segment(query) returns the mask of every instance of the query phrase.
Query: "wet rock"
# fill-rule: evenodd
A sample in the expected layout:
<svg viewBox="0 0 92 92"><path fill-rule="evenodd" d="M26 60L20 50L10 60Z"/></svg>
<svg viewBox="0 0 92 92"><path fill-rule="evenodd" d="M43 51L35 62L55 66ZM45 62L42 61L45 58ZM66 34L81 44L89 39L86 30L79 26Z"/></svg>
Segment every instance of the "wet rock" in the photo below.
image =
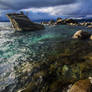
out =
<svg viewBox="0 0 92 92"><path fill-rule="evenodd" d="M72 25L73 26L78 25L78 22L72 19L66 19L62 20L62 18L58 18L56 22L57 26L58 24L62 24L66 25L64 24Z"/></svg>
<svg viewBox="0 0 92 92"><path fill-rule="evenodd" d="M74 26L78 26L78 24L76 23L69 23L69 25Z"/></svg>
<svg viewBox="0 0 92 92"><path fill-rule="evenodd" d="M59 19L58 17L56 21L52 20L51 20L47 23L46 24L53 25L66 25L66 24L74 26L78 25L78 22L76 20L70 19L63 19L59 17ZM44 21L42 24L45 24Z"/></svg>
<svg viewBox="0 0 92 92"><path fill-rule="evenodd" d="M49 67L46 68L46 70L41 69L37 72L33 73L35 74L31 76L29 78L31 77L32 79L32 81L20 92L61 92L59 91L63 92L62 91L65 87L66 86L71 83L73 83L81 78L82 79L89 76L89 73L87 76L87 71L88 71L91 69L92 71L91 66L89 66L91 67L87 70L86 65L87 66L89 67L87 64L79 63L80 64L65 65L61 65L63 64L57 61L55 65L55 62L54 64L50 64ZM41 67L45 67L45 66L43 63L40 67L39 65L39 69Z"/></svg>
<svg viewBox="0 0 92 92"><path fill-rule="evenodd" d="M91 27L92 23L90 22L84 22L79 24L82 26Z"/></svg>
<svg viewBox="0 0 92 92"><path fill-rule="evenodd" d="M44 22L46 21L40 23L43 25L49 25L48 22Z"/></svg>
<svg viewBox="0 0 92 92"><path fill-rule="evenodd" d="M46 57L49 59L45 62L37 62L33 64L31 61L32 67L31 65L30 70L28 66L29 65L29 64L25 67L29 69L24 69L25 74L21 76L20 75L20 80L22 80L22 82L21 81L17 84L22 84L25 86L23 87L22 85L23 90L20 92L63 92L63 90L67 90L68 85L72 84L79 80L83 80L88 78L88 77L92 76L92 42L90 41L85 40L85 42L81 40L74 40L63 44L63 46L58 47L59 51L61 50L61 52L52 56L53 55ZM28 79L24 80L23 79L27 76L27 78ZM60 47L64 47L63 48L62 50ZM28 73L26 76L26 71ZM87 86L86 83L85 85Z"/></svg>
<svg viewBox="0 0 92 92"><path fill-rule="evenodd" d="M92 28L92 25L89 25L88 28Z"/></svg>
<svg viewBox="0 0 92 92"><path fill-rule="evenodd" d="M92 34L89 39L92 40Z"/></svg>
<svg viewBox="0 0 92 92"><path fill-rule="evenodd" d="M57 18L56 22L57 21L58 22L62 22L62 18Z"/></svg>
<svg viewBox="0 0 92 92"><path fill-rule="evenodd" d="M91 34L82 30L80 30L76 32L73 36L73 38L84 39L90 39Z"/></svg>
<svg viewBox="0 0 92 92"><path fill-rule="evenodd" d="M22 13L23 14L12 13L11 14L7 14L8 18L9 18L11 23L12 23L13 27L16 31L28 31L41 30L45 29L45 27L44 26L40 24L34 23L25 15Z"/></svg>
<svg viewBox="0 0 92 92"><path fill-rule="evenodd" d="M57 18L55 25L56 25L67 24L65 23L64 22L62 19L63 18Z"/></svg>
<svg viewBox="0 0 92 92"><path fill-rule="evenodd" d="M79 23L75 20L71 19L65 19L64 21L68 24L69 23L77 24Z"/></svg>
<svg viewBox="0 0 92 92"><path fill-rule="evenodd" d="M51 25L55 25L55 21L54 20L50 20L48 24Z"/></svg>
<svg viewBox="0 0 92 92"><path fill-rule="evenodd" d="M91 92L91 84L89 79L85 79L87 80L80 80L73 85L69 92Z"/></svg>

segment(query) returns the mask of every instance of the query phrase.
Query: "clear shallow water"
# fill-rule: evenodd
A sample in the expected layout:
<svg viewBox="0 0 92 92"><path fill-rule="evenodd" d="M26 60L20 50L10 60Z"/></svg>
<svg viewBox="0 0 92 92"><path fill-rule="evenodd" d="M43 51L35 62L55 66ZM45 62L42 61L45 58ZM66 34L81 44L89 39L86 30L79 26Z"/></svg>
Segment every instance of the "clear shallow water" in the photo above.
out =
<svg viewBox="0 0 92 92"><path fill-rule="evenodd" d="M15 74L15 67L20 67L21 62L22 64L28 61L35 61L33 62L41 61L45 61L47 59L46 56L47 55L54 53L58 53L58 50L56 50L58 43L61 43L62 46L63 42L67 41L72 39L72 35L78 30L81 29L92 32L92 30L84 27L78 27L65 25L59 26L46 26L46 28L45 30L30 32L16 32L11 28L11 24L9 23L0 23L0 91L2 91L6 87L12 84L16 84L16 77L19 76Z"/></svg>

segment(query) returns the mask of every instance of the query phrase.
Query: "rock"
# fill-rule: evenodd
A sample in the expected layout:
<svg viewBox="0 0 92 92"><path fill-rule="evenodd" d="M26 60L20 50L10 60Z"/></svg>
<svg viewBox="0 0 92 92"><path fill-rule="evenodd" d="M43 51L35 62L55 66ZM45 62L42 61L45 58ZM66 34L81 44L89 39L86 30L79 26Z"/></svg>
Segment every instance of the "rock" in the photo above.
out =
<svg viewBox="0 0 92 92"><path fill-rule="evenodd" d="M56 24L57 25L62 24L62 18L57 18L55 25Z"/></svg>
<svg viewBox="0 0 92 92"><path fill-rule="evenodd" d="M79 24L82 26L89 27L89 28L92 27L92 23L90 22L84 22Z"/></svg>
<svg viewBox="0 0 92 92"><path fill-rule="evenodd" d="M90 39L91 34L82 30L80 30L76 32L73 36L73 38L84 39Z"/></svg>
<svg viewBox="0 0 92 92"><path fill-rule="evenodd" d="M45 29L45 27L44 26L40 24L34 23L25 15L22 13L21 14L15 13L10 13L12 14L7 14L8 18L9 18L11 23L12 23L13 27L16 31L28 31L41 30Z"/></svg>
<svg viewBox="0 0 92 92"><path fill-rule="evenodd" d="M78 22L72 19L66 19L62 20L61 18L58 18L56 22L56 26L58 24L62 24L66 25L64 24L72 25L73 26L78 25Z"/></svg>
<svg viewBox="0 0 92 92"><path fill-rule="evenodd" d="M61 18L57 18L55 25L65 25L66 24L64 20Z"/></svg>
<svg viewBox="0 0 92 92"><path fill-rule="evenodd" d="M89 39L92 40L92 34Z"/></svg>
<svg viewBox="0 0 92 92"><path fill-rule="evenodd" d="M57 18L56 22L62 22L62 18Z"/></svg>
<svg viewBox="0 0 92 92"><path fill-rule="evenodd" d="M48 22L44 22L46 21L40 23L43 25L48 25Z"/></svg>
<svg viewBox="0 0 92 92"><path fill-rule="evenodd" d="M63 92L62 90L70 84L72 84L79 80L83 80L88 78L88 77L92 76L92 41L75 40L64 42L61 46L61 42L59 45L58 43L57 50L59 51L58 54L54 53L51 55L45 58L49 59L45 62L40 61L38 62L33 63L31 62L26 65L26 61L22 68L23 70L17 68L18 70L15 71L19 72L18 74L24 73L20 76L19 77L18 84L17 86L22 88L24 89L20 92ZM21 83L22 85L22 86L20 85ZM24 69L27 68L29 69ZM20 72L18 71L21 70Z"/></svg>
<svg viewBox="0 0 92 92"><path fill-rule="evenodd" d="M88 28L92 28L92 25L89 25Z"/></svg>
<svg viewBox="0 0 92 92"><path fill-rule="evenodd" d="M75 23L68 23L68 25L73 26L79 26L79 24Z"/></svg>
<svg viewBox="0 0 92 92"><path fill-rule="evenodd" d="M50 20L48 24L50 25L54 25L55 23L55 21L54 20Z"/></svg>
<svg viewBox="0 0 92 92"><path fill-rule="evenodd" d="M64 21L68 24L69 23L77 24L79 23L75 20L71 19L65 19Z"/></svg>
<svg viewBox="0 0 92 92"><path fill-rule="evenodd" d="M91 84L89 79L85 79L87 80L80 80L73 85L69 92L91 92Z"/></svg>
<svg viewBox="0 0 92 92"><path fill-rule="evenodd" d="M65 24L76 26L77 25L78 27L79 24L76 20L72 19L63 19L59 17L59 19L58 17L56 21L52 20L48 22L50 23L46 23L46 24L53 25L67 25ZM45 24L44 22L41 24Z"/></svg>

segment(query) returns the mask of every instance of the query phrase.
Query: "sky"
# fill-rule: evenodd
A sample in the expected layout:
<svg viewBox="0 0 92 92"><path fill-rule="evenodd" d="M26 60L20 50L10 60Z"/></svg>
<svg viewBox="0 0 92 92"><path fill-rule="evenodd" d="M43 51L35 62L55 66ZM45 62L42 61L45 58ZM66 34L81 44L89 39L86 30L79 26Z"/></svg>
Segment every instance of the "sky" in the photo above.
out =
<svg viewBox="0 0 92 92"><path fill-rule="evenodd" d="M3 19L8 19L5 16L6 13L10 13L15 12L24 11L26 15L27 14L32 20L43 19L49 19L59 17L66 17L64 18L69 17L76 18L81 17L79 18L84 17L92 17L92 0L0 0L0 18Z"/></svg>

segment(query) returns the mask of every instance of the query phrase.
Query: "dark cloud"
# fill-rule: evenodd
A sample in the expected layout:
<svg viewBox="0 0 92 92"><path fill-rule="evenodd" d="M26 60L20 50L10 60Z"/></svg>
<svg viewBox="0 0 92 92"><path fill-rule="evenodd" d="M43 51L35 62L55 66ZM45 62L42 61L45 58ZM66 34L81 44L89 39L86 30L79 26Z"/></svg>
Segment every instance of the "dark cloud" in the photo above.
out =
<svg viewBox="0 0 92 92"><path fill-rule="evenodd" d="M53 6L62 5L74 3L78 0L0 0L0 8L5 9L10 9L8 8L12 9L16 9L17 10L26 8L37 7L46 7Z"/></svg>
<svg viewBox="0 0 92 92"><path fill-rule="evenodd" d="M13 8L11 9L16 9L14 6L6 2L0 1L0 8L3 9L8 9Z"/></svg>
<svg viewBox="0 0 92 92"><path fill-rule="evenodd" d="M88 15L92 14L92 0L84 0L79 12L81 13L79 14L86 15L84 14Z"/></svg>
<svg viewBox="0 0 92 92"><path fill-rule="evenodd" d="M68 13L68 14L72 16L81 16L92 15L92 0L80 0L79 3L80 3L80 7L78 7L77 11L75 11L71 13L72 12Z"/></svg>
<svg viewBox="0 0 92 92"><path fill-rule="evenodd" d="M22 9L23 10L28 8L30 9L29 12L32 11L33 11L34 14L34 10L36 12L38 12L38 10L41 14L39 14L37 13L33 15L36 16L37 18L37 16L39 17L41 15L41 17L44 17L44 14L42 14L43 13L45 13L45 15L47 16L48 15L53 16L55 15L56 16L63 16L61 15L66 16L66 15L69 16L77 16L75 17L79 16L83 16L92 15L92 0L0 0L0 7L1 11L4 9L6 10L4 11L8 10L15 10L17 11ZM2 12L4 15L5 13ZM8 12L12 13L10 11ZM30 17L32 15L31 13ZM48 14L46 15L46 13Z"/></svg>

